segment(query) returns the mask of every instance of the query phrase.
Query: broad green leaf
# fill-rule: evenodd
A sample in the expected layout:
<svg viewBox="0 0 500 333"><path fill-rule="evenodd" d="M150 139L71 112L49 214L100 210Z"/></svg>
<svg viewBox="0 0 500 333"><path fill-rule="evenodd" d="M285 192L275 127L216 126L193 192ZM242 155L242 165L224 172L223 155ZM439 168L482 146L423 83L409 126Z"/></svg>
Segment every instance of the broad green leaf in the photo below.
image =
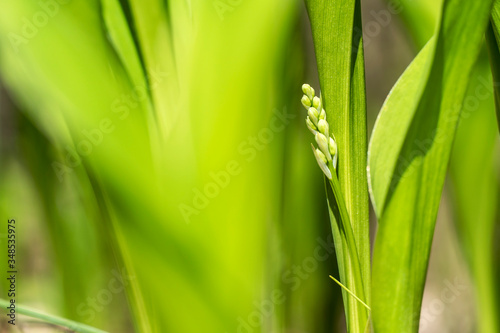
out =
<svg viewBox="0 0 500 333"><path fill-rule="evenodd" d="M366 183L366 152L367 140L363 45L361 23L360 2L352 0L335 1L317 0L308 0L306 3L311 23L321 90L330 128L336 139L339 153L338 168L339 189L344 197L347 213L350 219L359 258L363 290L357 290L353 278L343 266L348 264L339 259L340 280L356 295L365 294L365 301L370 305L370 254L368 208L368 195ZM343 291L348 327L351 332L365 330L367 319L367 313L365 307ZM344 253L338 253L338 258L347 255ZM336 222L332 220L332 228L335 228ZM348 221L337 221L341 224Z"/></svg>
<svg viewBox="0 0 500 333"><path fill-rule="evenodd" d="M491 268L495 266L493 255L494 232L497 207L498 187L493 167L495 158L497 133L495 117L492 111L498 101L498 90L488 78L490 74L485 65L487 59L481 55L467 91L467 101L461 114L450 162L451 179L453 191L447 193L453 198L456 224L463 249L470 266L476 297L476 325L478 332L498 332L498 311L495 274ZM419 19L419 11L411 10L409 3L429 8L421 9L428 12L439 6L438 2L405 2L402 10L404 21L414 40L419 41L423 27ZM493 75L498 83L500 73L498 48L490 22L486 37L492 48L489 48Z"/></svg>
<svg viewBox="0 0 500 333"><path fill-rule="evenodd" d="M421 52L398 81L381 110L370 142L369 153L369 182L373 204L379 221L379 229L376 237L373 258L373 298L372 303L374 328L376 332L417 332L422 298L432 238L441 194L456 127L470 74L479 52L492 1L466 1L450 0L444 2L439 28L435 36ZM470 17L476 18L471 23Z"/></svg>

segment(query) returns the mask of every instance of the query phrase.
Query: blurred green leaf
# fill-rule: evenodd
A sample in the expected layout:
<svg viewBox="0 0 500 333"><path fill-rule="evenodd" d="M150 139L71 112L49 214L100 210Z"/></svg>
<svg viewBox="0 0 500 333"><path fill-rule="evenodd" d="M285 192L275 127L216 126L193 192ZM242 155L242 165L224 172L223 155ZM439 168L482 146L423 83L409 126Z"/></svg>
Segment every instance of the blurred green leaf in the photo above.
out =
<svg viewBox="0 0 500 333"><path fill-rule="evenodd" d="M127 72L131 81L136 86L146 86L148 83L145 77L141 61L140 53L136 46L133 31L133 27L130 26L121 4L119 0L102 0L102 13L106 29L108 31L110 40L120 60ZM125 4L128 2L122 2Z"/></svg>
<svg viewBox="0 0 500 333"><path fill-rule="evenodd" d="M398 10L405 24L410 32L418 51L423 47L434 33L435 31L435 26L439 18L443 0L422 0L418 1L410 0L400 0L396 1L390 0L386 0L389 6L395 6Z"/></svg>
<svg viewBox="0 0 500 333"><path fill-rule="evenodd" d="M486 33L486 40L488 48L490 59L491 71L494 79L493 84L495 91L495 102L497 114L497 121L500 129L500 1L495 0L493 6L493 8L491 13L490 24Z"/></svg>
<svg viewBox="0 0 500 333"><path fill-rule="evenodd" d="M136 330L143 332L233 331L256 312L254 303L268 300L274 290L265 282L277 280L279 271L269 260L268 246L277 242L275 233L268 233L280 219L283 143L284 129L293 115L276 95L281 95L282 78L275 75L287 54L280 52L292 23L296 4L285 1L269 2L261 0L234 5L221 17L211 2L129 1L89 1L64 3L47 23L17 48L12 47L9 32L22 33L23 16L30 18L41 10L37 3L25 0L14 3L1 2L5 11L0 12L1 71L9 90L39 130L46 135L58 151L58 162L67 163L68 150L80 151L81 162L66 169L61 179L73 192L90 179L91 189L79 198L82 209L91 203L99 206L100 214L95 219L112 231L99 241L113 245L113 254L124 264L131 279L127 292ZM280 328L282 324L272 312L253 327L257 330L270 326ZM227 174L227 166L234 161L238 171L220 186L219 178ZM84 155L80 148L89 141L89 132L99 141ZM271 133L273 140L266 141L271 121L280 123L283 129ZM102 121L111 123L109 132L96 135ZM205 197L205 191L215 187L217 196ZM191 207L192 215L182 213L182 205ZM65 276L65 283L75 288L76 284ZM50 161L44 159L44 169L50 169ZM207 201L197 206L201 195Z"/></svg>

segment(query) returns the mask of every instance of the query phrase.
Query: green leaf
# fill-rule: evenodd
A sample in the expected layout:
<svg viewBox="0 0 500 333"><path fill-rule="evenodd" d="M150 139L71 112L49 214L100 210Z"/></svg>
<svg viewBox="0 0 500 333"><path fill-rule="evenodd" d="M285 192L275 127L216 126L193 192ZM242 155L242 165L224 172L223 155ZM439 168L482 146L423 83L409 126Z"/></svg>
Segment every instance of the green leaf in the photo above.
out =
<svg viewBox="0 0 500 333"><path fill-rule="evenodd" d="M334 171L332 173L332 179L328 180L325 176L327 198L331 223L332 231L338 263L340 276L350 288L340 284L343 289L343 297L348 329L349 332L365 332L368 323L369 313L367 310L367 305L362 301L367 299L363 284L360 261L351 221L347 211L343 193L340 188L340 184Z"/></svg>
<svg viewBox="0 0 500 333"><path fill-rule="evenodd" d="M498 155L498 130L493 111L494 107L493 92L487 60L484 56L476 69L467 94L471 100L462 112L460 123L458 128L450 163L450 172L453 188L454 215L463 250L468 261L473 281L477 307L477 332L483 333L500 332L498 293L498 279L495 275L494 246L498 240L498 236L495 231L499 224L497 219L499 190L496 163Z"/></svg>
<svg viewBox="0 0 500 333"><path fill-rule="evenodd" d="M398 12L411 35L413 43L416 44L417 50L420 50L434 34L436 22L439 18L441 8L442 4L442 0L421 0L417 1L411 0L398 0L397 2L392 0L386 0L387 5L393 8Z"/></svg>
<svg viewBox="0 0 500 333"><path fill-rule="evenodd" d="M495 90L495 102L497 114L497 120L500 130L500 60L500 1L494 1L493 8L491 14L490 24L486 33L486 39L490 58L490 62L492 74L494 79L493 86Z"/></svg>
<svg viewBox="0 0 500 333"><path fill-rule="evenodd" d="M351 0L334 1L316 0L307 0L306 4L310 19L317 61L320 84L324 104L331 131L335 136L338 145L339 157L337 170L340 189L345 201L346 210L349 217L359 258L363 290L357 290L352 276L343 276L343 262L341 258L346 253L338 253L341 282L357 295L364 294L366 303L370 305L370 253L368 207L368 193L366 183L366 155L367 143L365 81L364 76L364 60L361 21L360 2ZM362 305L343 292L349 331L354 331L353 327L362 327L363 333L367 321L366 310ZM336 222L332 220L332 229ZM339 223L350 223L344 220Z"/></svg>
<svg viewBox="0 0 500 333"><path fill-rule="evenodd" d="M465 1L451 0L444 2L440 26L436 35L420 53L398 81L381 110L370 142L369 153L369 184L373 203L380 224L374 247L373 264L373 297L372 304L374 329L378 332L417 332L423 292L430 250L439 203L456 127L470 74L479 52L492 1Z"/></svg>
<svg viewBox="0 0 500 333"><path fill-rule="evenodd" d="M136 86L146 86L147 84L141 62L140 57L139 50L137 50L132 32L132 28L130 27L124 12L122 6L118 0L102 0L102 13L111 42L117 54L125 69L126 69L131 81Z"/></svg>

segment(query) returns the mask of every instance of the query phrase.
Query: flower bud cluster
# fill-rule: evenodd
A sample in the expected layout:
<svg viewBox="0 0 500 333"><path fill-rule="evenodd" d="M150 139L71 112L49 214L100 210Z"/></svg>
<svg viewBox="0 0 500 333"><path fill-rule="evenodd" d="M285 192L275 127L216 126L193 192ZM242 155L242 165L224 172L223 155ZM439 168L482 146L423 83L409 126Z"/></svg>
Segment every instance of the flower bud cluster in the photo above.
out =
<svg viewBox="0 0 500 333"><path fill-rule="evenodd" d="M312 146L314 154L319 165L324 174L330 179L332 178L332 169L335 170L337 162L337 145L334 138L330 133L329 129L330 127L326 117L326 113L322 104L322 98L315 95L314 89L308 84L302 84L302 90L304 94L301 100L303 106L306 108L307 112L306 124L308 128L314 135L318 148Z"/></svg>

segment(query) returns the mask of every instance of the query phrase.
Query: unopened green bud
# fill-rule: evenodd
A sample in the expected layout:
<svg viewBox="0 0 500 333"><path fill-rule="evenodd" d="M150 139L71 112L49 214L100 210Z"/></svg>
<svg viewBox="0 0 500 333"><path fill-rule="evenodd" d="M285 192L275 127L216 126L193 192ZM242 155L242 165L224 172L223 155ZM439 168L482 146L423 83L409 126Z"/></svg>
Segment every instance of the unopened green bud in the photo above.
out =
<svg viewBox="0 0 500 333"><path fill-rule="evenodd" d="M309 130L315 135L317 132L317 128L312 122L308 116L306 119L306 123Z"/></svg>
<svg viewBox="0 0 500 333"><path fill-rule="evenodd" d="M314 124L317 125L318 123L318 118L319 114L318 110L312 107L308 109L308 115Z"/></svg>
<svg viewBox="0 0 500 333"><path fill-rule="evenodd" d="M319 110L320 108L320 103L321 105L320 98L316 96L315 96L312 101L312 103L313 107L314 107Z"/></svg>
<svg viewBox="0 0 500 333"><path fill-rule="evenodd" d="M319 148L322 152L328 161L331 161L332 159L329 149L329 146L327 137L321 133L317 132L315 136L315 139L317 143Z"/></svg>
<svg viewBox="0 0 500 333"><path fill-rule="evenodd" d="M324 134L324 135L328 137L329 135L329 127L328 122L324 119L320 119L317 126L320 132Z"/></svg>
<svg viewBox="0 0 500 333"><path fill-rule="evenodd" d="M315 154L316 154L321 163L326 164L328 162L325 156L322 151L317 148L315 150Z"/></svg>
<svg viewBox="0 0 500 333"><path fill-rule="evenodd" d="M335 170L336 170L337 166L338 156L338 148L334 137L332 134L333 138L331 136L329 139L329 149L332 156L332 165Z"/></svg>
<svg viewBox="0 0 500 333"><path fill-rule="evenodd" d="M328 179L332 179L332 175L330 170L327 165L327 160L325 156L319 149L315 149L314 146L311 145L313 152L318 164L323 172L327 177Z"/></svg>
<svg viewBox="0 0 500 333"><path fill-rule="evenodd" d="M302 105L307 109L310 107L311 107L311 100L305 95L304 95L301 100Z"/></svg>
<svg viewBox="0 0 500 333"><path fill-rule="evenodd" d="M303 84L302 86L302 90L305 95L311 100L313 100L314 96L315 96L315 92L313 88L308 84Z"/></svg>
<svg viewBox="0 0 500 333"><path fill-rule="evenodd" d="M337 145L335 141L331 136L329 139L329 151L332 156L336 155L337 151Z"/></svg>
<svg viewBox="0 0 500 333"><path fill-rule="evenodd" d="M319 114L319 119L325 119L326 121L326 113L324 109L321 109L320 116Z"/></svg>

